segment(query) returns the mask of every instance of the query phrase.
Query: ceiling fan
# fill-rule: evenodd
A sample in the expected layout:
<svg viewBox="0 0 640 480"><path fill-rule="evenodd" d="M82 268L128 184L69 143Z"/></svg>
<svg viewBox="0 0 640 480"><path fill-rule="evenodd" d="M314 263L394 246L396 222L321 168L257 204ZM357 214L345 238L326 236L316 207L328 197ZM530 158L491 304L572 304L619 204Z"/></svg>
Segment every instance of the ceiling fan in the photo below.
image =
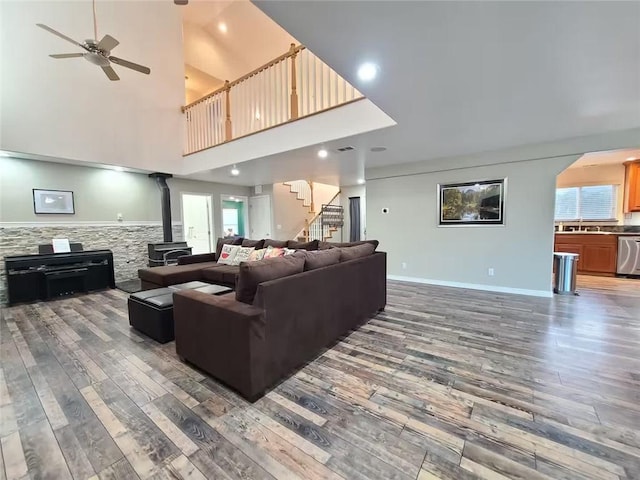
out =
<svg viewBox="0 0 640 480"><path fill-rule="evenodd" d="M137 71L144 74L150 74L150 68L116 57L110 55L111 51L119 44L119 41L107 34L98 42L95 1L93 1L94 39L85 40L84 43L80 43L44 24L36 24L41 28L85 50L85 52L81 53L53 54L48 56L57 59L61 59L82 57L94 65L100 66L110 81L118 81L120 78L111 66L111 63Z"/></svg>

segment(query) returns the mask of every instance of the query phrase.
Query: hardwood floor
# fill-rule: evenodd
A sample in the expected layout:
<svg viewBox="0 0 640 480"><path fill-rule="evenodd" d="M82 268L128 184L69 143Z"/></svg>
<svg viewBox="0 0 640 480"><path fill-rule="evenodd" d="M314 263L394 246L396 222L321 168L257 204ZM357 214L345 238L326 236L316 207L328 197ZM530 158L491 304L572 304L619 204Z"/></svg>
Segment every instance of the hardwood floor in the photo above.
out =
<svg viewBox="0 0 640 480"><path fill-rule="evenodd" d="M199 371L179 362L172 343L162 346L129 329L126 311L126 294L115 290L2 310L1 322L0 411L0 479L126 479L147 478L208 479L464 479L640 479L640 281L580 276L580 296L548 299L390 282L388 309L278 386L256 404L250 404Z"/></svg>

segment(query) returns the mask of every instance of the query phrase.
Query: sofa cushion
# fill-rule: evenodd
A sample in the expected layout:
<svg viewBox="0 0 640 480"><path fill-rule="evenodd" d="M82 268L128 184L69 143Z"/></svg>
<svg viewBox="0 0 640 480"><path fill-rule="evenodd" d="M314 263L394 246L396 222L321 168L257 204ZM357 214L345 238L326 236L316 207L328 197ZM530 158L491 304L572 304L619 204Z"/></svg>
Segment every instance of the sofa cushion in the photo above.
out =
<svg viewBox="0 0 640 480"><path fill-rule="evenodd" d="M299 250L303 250L312 251L318 250L318 246L319 242L318 240L313 240L309 242L301 242L293 240L289 240L287 243L287 248Z"/></svg>
<svg viewBox="0 0 640 480"><path fill-rule="evenodd" d="M265 248L270 246L276 248L283 248L287 247L288 240L281 241L270 239L266 239L263 246L265 247Z"/></svg>
<svg viewBox="0 0 640 480"><path fill-rule="evenodd" d="M178 257L178 265L183 265L203 262L216 261L217 258L215 253L204 253L202 254L186 255Z"/></svg>
<svg viewBox="0 0 640 480"><path fill-rule="evenodd" d="M218 265L214 267L202 270L201 275L204 280L214 284L235 285L236 277L239 271L239 267L231 265Z"/></svg>
<svg viewBox="0 0 640 480"><path fill-rule="evenodd" d="M259 284L267 281L276 279L303 272L305 261L305 256L295 254L284 257L272 258L254 262L247 262L240 265L236 290L236 299L242 303L252 304Z"/></svg>
<svg viewBox="0 0 640 480"><path fill-rule="evenodd" d="M364 243L359 245L341 248L337 249L340 253L340 262L351 260L358 258L367 256L373 254L375 250L375 246L370 243Z"/></svg>
<svg viewBox="0 0 640 480"><path fill-rule="evenodd" d="M137 272L140 279L160 286L168 286L197 280L201 280L201 270L217 265L215 262L201 262L196 264L181 265L165 266L141 269Z"/></svg>
<svg viewBox="0 0 640 480"><path fill-rule="evenodd" d="M265 241L264 239L260 240L252 240L244 238L241 244L242 247L253 247L257 250L262 249Z"/></svg>
<svg viewBox="0 0 640 480"><path fill-rule="evenodd" d="M340 249L332 248L334 249L319 250L317 251L305 252L305 264L304 269L305 271L312 270L339 263L341 257L341 253Z"/></svg>
<svg viewBox="0 0 640 480"><path fill-rule="evenodd" d="M356 246L368 243L374 246L374 252L377 248L380 242L377 240L362 240L364 241L350 242L328 242L320 241L318 249L323 250L332 248L336 248L349 247Z"/></svg>
<svg viewBox="0 0 640 480"><path fill-rule="evenodd" d="M226 237L224 238L218 238L217 242L216 251L216 256L217 260L220 256L220 255L223 245L227 244L232 245L241 245L243 240L245 240L241 237Z"/></svg>

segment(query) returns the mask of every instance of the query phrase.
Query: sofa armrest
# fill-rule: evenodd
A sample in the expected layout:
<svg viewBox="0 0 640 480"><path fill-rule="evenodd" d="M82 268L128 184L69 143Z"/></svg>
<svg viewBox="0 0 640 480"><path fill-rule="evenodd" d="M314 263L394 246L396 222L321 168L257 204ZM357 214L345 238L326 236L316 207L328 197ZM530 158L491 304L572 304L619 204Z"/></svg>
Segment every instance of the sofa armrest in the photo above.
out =
<svg viewBox="0 0 640 480"><path fill-rule="evenodd" d="M174 318L176 351L179 356L205 371L238 391L248 400L255 400L264 392L265 386L264 366L266 357L265 320L263 309L236 301L235 294L216 296L192 290L184 290L174 293Z"/></svg>
<svg viewBox="0 0 640 480"><path fill-rule="evenodd" d="M205 262L217 261L216 254L214 253L207 253L203 254L185 255L178 257L178 265L182 265L198 263Z"/></svg>

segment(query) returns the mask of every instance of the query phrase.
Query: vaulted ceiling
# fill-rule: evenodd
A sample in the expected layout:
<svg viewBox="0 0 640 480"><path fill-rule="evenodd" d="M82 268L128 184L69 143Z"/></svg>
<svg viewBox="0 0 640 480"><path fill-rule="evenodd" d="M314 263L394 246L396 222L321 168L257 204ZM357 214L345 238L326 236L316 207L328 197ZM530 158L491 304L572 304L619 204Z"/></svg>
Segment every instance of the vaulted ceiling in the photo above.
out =
<svg viewBox="0 0 640 480"><path fill-rule="evenodd" d="M397 122L396 126L341 141L361 144L366 167L412 162L494 150L640 127L640 2L474 2L352 1L329 2L311 1L255 1L256 5L356 87ZM379 64L379 77L369 83L358 81L356 70L364 60ZM372 154L367 147L385 145L386 152Z"/></svg>
<svg viewBox="0 0 640 480"><path fill-rule="evenodd" d="M183 19L184 52L186 68L191 71L186 82L188 102L194 100L217 88L226 80L232 81L281 55L287 51L291 43L298 43L295 39L248 0L235 0L215 1L205 0L193 1L181 8Z"/></svg>

